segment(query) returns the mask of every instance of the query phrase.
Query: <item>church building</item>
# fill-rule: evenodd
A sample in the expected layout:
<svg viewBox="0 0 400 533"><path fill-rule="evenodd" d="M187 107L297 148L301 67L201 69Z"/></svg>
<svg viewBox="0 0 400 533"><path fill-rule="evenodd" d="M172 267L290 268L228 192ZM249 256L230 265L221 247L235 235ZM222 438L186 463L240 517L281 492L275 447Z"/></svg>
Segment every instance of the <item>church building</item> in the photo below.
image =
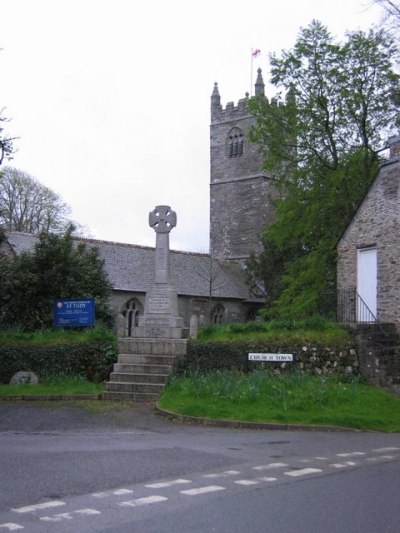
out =
<svg viewBox="0 0 400 533"><path fill-rule="evenodd" d="M255 145L249 141L248 131L254 120L247 107L248 93L236 106L230 102L223 109L217 83L211 95L210 157L210 254L171 251L171 268L178 297L179 313L188 332L191 325L196 329L198 325L209 323L242 322L253 317L263 302L251 293L244 275L245 261L252 254L262 251L261 236L263 228L273 216L272 200L274 193L273 181L261 170L262 158ZM129 336L143 313L146 293L153 284L155 259L154 248L135 245L81 238L76 238L76 242L83 242L98 249L113 287L111 304L115 311L118 331L121 336ZM5 240L0 245L0 251L10 256L33 250L38 238L34 235L16 232L7 232ZM264 95L264 82L259 68L255 88L255 95Z"/></svg>

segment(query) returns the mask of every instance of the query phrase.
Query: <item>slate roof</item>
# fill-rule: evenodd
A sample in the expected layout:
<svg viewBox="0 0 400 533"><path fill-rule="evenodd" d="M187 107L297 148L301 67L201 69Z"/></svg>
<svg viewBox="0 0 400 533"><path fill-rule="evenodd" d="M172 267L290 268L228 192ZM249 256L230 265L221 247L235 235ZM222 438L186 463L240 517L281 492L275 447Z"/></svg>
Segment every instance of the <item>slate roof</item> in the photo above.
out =
<svg viewBox="0 0 400 533"><path fill-rule="evenodd" d="M210 272L212 268L212 297L235 299L258 302L261 300L252 296L244 280L243 273L237 264L216 260L212 260L208 254L184 252L172 250L170 255L171 261L171 271L174 277L173 281L178 294L199 297L209 297ZM152 285L154 279L155 261L155 249L151 247L81 238L73 238L77 242L81 242L98 249L100 257L104 260L105 268L114 290L138 292L147 292ZM8 242L16 254L32 251L39 238L35 235L19 232L7 232L6 237Z"/></svg>

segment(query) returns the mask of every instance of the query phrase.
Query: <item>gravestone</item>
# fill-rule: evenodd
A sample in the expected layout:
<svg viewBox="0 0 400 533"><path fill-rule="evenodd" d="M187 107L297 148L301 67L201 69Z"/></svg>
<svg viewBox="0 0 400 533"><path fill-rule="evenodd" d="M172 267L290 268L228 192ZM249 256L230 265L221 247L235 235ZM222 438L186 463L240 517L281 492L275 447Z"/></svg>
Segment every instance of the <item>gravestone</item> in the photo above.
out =
<svg viewBox="0 0 400 533"><path fill-rule="evenodd" d="M176 226L177 220L176 213L168 206L162 205L156 207L149 215L149 225L156 231L155 265L154 284L146 294L144 314L139 319L139 325L133 331L133 337L158 338L169 338L178 339L182 337L183 318L179 317L178 304L178 296L172 281L170 266L169 233Z"/></svg>

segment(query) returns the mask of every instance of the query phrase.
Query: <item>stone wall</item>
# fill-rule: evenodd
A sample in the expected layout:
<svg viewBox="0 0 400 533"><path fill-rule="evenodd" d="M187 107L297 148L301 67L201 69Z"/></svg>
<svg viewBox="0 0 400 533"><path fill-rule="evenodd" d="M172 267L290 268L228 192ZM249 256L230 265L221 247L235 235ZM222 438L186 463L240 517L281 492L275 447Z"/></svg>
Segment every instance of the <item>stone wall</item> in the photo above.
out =
<svg viewBox="0 0 400 533"><path fill-rule="evenodd" d="M359 249L373 247L377 248L377 317L379 321L396 323L400 327L400 188L400 159L398 158L383 165L354 218L341 239L338 246L338 289L355 288L357 284L357 254Z"/></svg>

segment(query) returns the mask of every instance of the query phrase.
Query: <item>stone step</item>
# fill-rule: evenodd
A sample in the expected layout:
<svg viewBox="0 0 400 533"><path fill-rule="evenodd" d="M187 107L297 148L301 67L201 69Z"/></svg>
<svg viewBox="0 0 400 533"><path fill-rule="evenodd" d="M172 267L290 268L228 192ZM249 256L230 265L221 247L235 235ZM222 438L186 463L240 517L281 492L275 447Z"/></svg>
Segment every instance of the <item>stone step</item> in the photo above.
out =
<svg viewBox="0 0 400 533"><path fill-rule="evenodd" d="M118 343L118 350L120 354L137 354L168 355L174 356L185 355L186 353L187 340L181 339L160 339L138 338L133 338L127 337L125 338L119 338Z"/></svg>
<svg viewBox="0 0 400 533"><path fill-rule="evenodd" d="M121 383L125 383L158 384L165 384L168 378L168 374L149 374L126 373L120 373L115 371L110 374L109 382L114 382Z"/></svg>
<svg viewBox="0 0 400 533"><path fill-rule="evenodd" d="M135 364L164 365L169 366L173 364L176 358L176 357L169 355L138 354L132 354L120 353L118 357L118 363L129 364Z"/></svg>
<svg viewBox="0 0 400 533"><path fill-rule="evenodd" d="M119 382L112 382L110 381L106 383L107 392L118 392L141 393L153 393L159 395L164 388L164 384L156 383L141 383Z"/></svg>
<svg viewBox="0 0 400 533"><path fill-rule="evenodd" d="M105 391L102 395L102 400L109 401L115 401L138 402L155 402L159 399L159 394L153 393L129 392Z"/></svg>
<svg viewBox="0 0 400 533"><path fill-rule="evenodd" d="M151 374L157 374L168 375L171 370L171 365L153 364L124 363L115 363L114 366L114 372L123 373Z"/></svg>

